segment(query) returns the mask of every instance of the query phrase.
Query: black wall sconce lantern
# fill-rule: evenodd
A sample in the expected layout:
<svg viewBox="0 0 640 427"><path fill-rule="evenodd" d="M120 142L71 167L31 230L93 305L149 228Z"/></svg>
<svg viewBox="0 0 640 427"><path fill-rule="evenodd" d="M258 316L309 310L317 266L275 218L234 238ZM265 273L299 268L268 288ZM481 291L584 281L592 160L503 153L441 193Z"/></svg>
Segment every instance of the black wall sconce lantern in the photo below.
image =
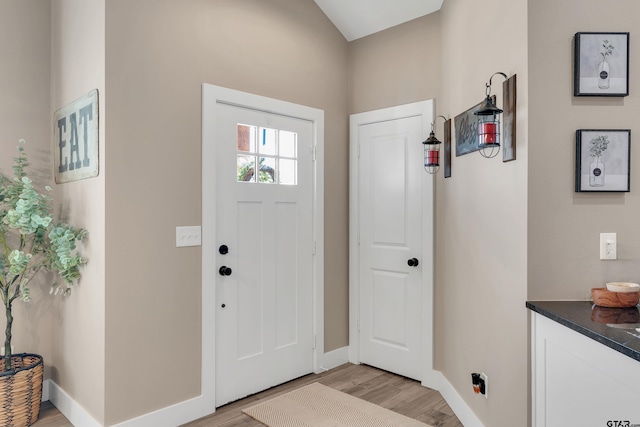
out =
<svg viewBox="0 0 640 427"><path fill-rule="evenodd" d="M431 130L428 138L422 142L424 146L424 166L426 171L431 174L437 173L440 168L440 148L441 142L435 136L434 130L435 126L435 121L439 117L450 123L443 115L438 115L431 124ZM447 142L446 131L445 133L445 146Z"/></svg>
<svg viewBox="0 0 640 427"><path fill-rule="evenodd" d="M503 162L515 160L516 156L515 151L516 129L516 74L509 77L504 73L500 72L496 72L491 76L489 81L486 85L486 98L473 113L477 116L478 143L478 147L482 156L486 158L491 158L496 156L500 150L501 143L503 141ZM497 75L501 75L506 80L503 84L503 108L505 109L504 124L504 139L501 141L501 129L499 115L504 111L495 105L490 95L491 91L492 78Z"/></svg>
<svg viewBox="0 0 640 427"><path fill-rule="evenodd" d="M503 111L494 104L490 96L492 79L496 75L500 75L507 79L507 75L501 72L496 72L491 76L489 81L486 85L486 98L473 113L477 116L478 142L478 147L482 156L486 158L491 158L496 156L500 149L500 123L499 116Z"/></svg>

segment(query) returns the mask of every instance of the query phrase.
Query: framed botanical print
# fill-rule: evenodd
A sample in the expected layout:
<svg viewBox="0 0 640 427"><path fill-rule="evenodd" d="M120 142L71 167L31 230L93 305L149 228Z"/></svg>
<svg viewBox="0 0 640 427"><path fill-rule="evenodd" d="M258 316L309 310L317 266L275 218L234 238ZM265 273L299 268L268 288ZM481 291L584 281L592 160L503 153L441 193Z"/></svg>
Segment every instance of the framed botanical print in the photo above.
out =
<svg viewBox="0 0 640 427"><path fill-rule="evenodd" d="M576 192L630 192L630 130L606 130L584 129L576 131L576 169L575 178Z"/></svg>
<svg viewBox="0 0 640 427"><path fill-rule="evenodd" d="M574 96L605 96L620 97L629 95L629 32L577 32L574 39Z"/></svg>

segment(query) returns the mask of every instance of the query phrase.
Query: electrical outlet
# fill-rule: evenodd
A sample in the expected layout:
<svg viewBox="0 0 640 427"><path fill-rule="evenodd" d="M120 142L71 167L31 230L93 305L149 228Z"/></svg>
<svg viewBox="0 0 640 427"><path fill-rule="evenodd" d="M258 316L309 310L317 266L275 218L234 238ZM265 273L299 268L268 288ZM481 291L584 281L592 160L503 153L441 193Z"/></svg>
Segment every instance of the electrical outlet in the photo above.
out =
<svg viewBox="0 0 640 427"><path fill-rule="evenodd" d="M471 373L473 389L474 393L484 395L485 398L488 398L488 376L484 373Z"/></svg>
<svg viewBox="0 0 640 427"><path fill-rule="evenodd" d="M481 373L480 375L481 385L480 393L484 395L485 398L488 398L488 377L485 373Z"/></svg>
<svg viewBox="0 0 640 427"><path fill-rule="evenodd" d="M617 260L617 237L616 233L600 233L600 247L599 245L600 253L600 260Z"/></svg>

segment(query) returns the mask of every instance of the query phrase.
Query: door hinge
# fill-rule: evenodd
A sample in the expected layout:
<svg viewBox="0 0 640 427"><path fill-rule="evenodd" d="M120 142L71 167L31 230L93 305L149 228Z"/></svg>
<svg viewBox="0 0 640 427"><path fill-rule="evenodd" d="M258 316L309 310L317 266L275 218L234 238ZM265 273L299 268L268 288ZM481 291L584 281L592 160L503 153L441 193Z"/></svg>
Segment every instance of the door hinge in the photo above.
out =
<svg viewBox="0 0 640 427"><path fill-rule="evenodd" d="M312 247L312 255L316 255L317 250L317 246L316 241L314 241Z"/></svg>
<svg viewBox="0 0 640 427"><path fill-rule="evenodd" d="M316 161L317 159L317 147L315 144L312 149L312 157L313 161Z"/></svg>
<svg viewBox="0 0 640 427"><path fill-rule="evenodd" d="M313 336L313 347L311 348L316 349L317 343L317 336L315 333Z"/></svg>
<svg viewBox="0 0 640 427"><path fill-rule="evenodd" d="M361 146L360 143L358 143L357 148L357 158L361 158L360 157Z"/></svg>

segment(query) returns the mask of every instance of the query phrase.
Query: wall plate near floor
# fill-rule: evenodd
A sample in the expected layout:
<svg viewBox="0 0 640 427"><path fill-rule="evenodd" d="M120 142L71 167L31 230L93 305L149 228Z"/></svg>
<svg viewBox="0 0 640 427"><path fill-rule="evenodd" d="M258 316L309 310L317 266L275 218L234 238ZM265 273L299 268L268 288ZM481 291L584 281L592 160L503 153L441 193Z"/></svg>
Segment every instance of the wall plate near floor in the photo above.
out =
<svg viewBox="0 0 640 427"><path fill-rule="evenodd" d="M483 385L481 387L481 394L483 394L485 398L488 398L488 377L485 373L481 373L480 375L480 379L481 379Z"/></svg>

